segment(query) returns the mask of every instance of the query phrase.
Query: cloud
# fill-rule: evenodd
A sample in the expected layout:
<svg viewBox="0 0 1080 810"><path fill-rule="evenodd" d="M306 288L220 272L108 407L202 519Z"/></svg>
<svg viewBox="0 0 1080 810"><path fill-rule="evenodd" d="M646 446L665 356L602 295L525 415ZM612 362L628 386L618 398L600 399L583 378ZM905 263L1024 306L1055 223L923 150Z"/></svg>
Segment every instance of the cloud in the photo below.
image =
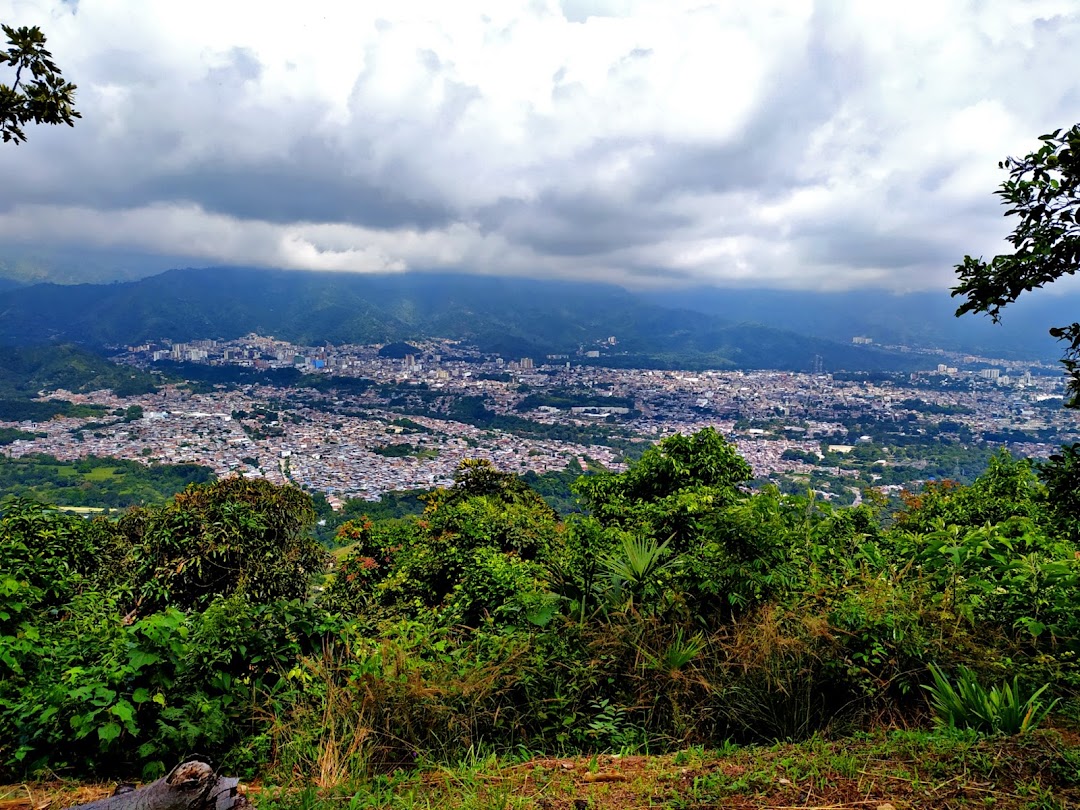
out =
<svg viewBox="0 0 1080 810"><path fill-rule="evenodd" d="M954 0L909 4L790 0L746 4L644 0L465 0L461 3L314 0L300 9L254 2L159 4L112 0L0 0L0 20L43 26L57 61L79 88L77 129L36 128L24 146L3 148L0 235L9 246L128 251L187 257L192 261L364 272L451 269L649 284L704 283L828 289L873 286L901 290L946 288L962 255L998 253L1009 228L992 193L1002 178L996 161L1031 148L1040 133L1073 123L1080 78L1065 69L1080 31L1080 10L1069 0L965 2Z"/></svg>

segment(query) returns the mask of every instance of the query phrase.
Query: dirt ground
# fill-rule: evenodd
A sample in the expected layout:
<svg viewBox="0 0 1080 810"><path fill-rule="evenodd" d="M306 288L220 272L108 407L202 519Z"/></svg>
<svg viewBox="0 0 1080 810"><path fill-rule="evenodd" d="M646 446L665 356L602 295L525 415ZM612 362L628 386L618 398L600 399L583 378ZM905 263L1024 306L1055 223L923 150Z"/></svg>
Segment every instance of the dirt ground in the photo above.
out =
<svg viewBox="0 0 1080 810"><path fill-rule="evenodd" d="M936 735L921 732L886 732L832 741L820 740L767 747L732 747L719 750L693 749L663 756L617 755L565 758L540 758L509 764L492 759L469 766L435 767L394 779L391 787L375 787L371 782L315 791L301 783L275 788L255 781L247 790L254 806L268 810L363 810L370 808L465 808L469 810L635 810L649 808L676 810L898 810L968 808L994 808L998 810L1045 810L1080 807L1080 735L1060 728L1014 738ZM111 795L116 783L92 785L57 781L0 787L0 810L56 810Z"/></svg>

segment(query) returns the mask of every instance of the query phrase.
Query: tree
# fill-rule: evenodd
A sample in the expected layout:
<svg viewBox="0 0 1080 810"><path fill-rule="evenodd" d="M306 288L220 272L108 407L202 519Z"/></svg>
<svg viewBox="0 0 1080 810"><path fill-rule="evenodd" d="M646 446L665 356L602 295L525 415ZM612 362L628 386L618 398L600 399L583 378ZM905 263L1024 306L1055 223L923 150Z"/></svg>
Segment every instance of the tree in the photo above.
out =
<svg viewBox="0 0 1080 810"><path fill-rule="evenodd" d="M689 436L678 434L667 437L646 451L627 471L617 474L608 473L580 478L572 487L583 503L603 525L629 529L633 526L650 526L658 540L665 540L675 531L677 550L683 550L690 527L698 513L711 512L728 505L734 500L738 487L752 478L752 468L738 453L737 449L712 428L706 428Z"/></svg>
<svg viewBox="0 0 1080 810"><path fill-rule="evenodd" d="M339 528L338 541L349 543L350 555L342 560L325 597L329 609L373 617L385 609L390 616L428 616L448 625L475 627L487 617L516 621L534 621L538 615L531 612L554 604L547 588L545 563L561 540L562 529L557 513L515 475L501 472L487 459L469 459L459 464L453 488L436 490L421 497L427 506L419 521L350 521Z"/></svg>
<svg viewBox="0 0 1080 810"><path fill-rule="evenodd" d="M968 256L956 268L960 282L952 291L952 296L965 296L967 300L957 309L957 316L970 312L989 314L995 323L999 320L1001 309L1016 300L1021 294L1043 286L1080 269L1080 123L1067 131L1059 130L1040 137L1041 147L1022 158L1005 158L998 167L1009 170L1009 179L1003 182L996 193L1008 207L1004 215L1018 217L1019 221L1008 239L1014 249L1013 253L996 256L988 262ZM1067 347L1062 361L1069 376L1070 407L1080 407L1080 322L1071 325L1051 328L1049 334L1066 342Z"/></svg>
<svg viewBox="0 0 1080 810"><path fill-rule="evenodd" d="M1037 471L1040 479L1046 487L1046 502L1049 508L1048 516L1056 536L1060 537L1080 546L1080 443L1063 445L1060 452L1052 455L1046 461L1037 464Z"/></svg>
<svg viewBox="0 0 1080 810"><path fill-rule="evenodd" d="M18 624L19 613L30 608L44 606L53 608L66 602L83 589L91 590L122 577L124 547L116 542L111 522L104 518L90 520L26 498L4 499L0 516L0 593L9 600L8 605L20 602L16 610L0 609L0 636Z"/></svg>
<svg viewBox="0 0 1080 810"><path fill-rule="evenodd" d="M65 81L50 52L43 47L47 39L38 27L15 27L0 25L7 39L8 48L0 51L0 65L9 65L15 69L14 83L10 86L0 83L0 136L4 142L20 143L27 140L22 127L30 123L74 126L74 119L82 116L73 107L76 85Z"/></svg>
<svg viewBox="0 0 1080 810"><path fill-rule="evenodd" d="M295 487L276 485L266 480L237 477L203 485L191 485L168 505L129 509L117 523L117 530L131 549L131 566L137 607L141 613L170 606L186 610L203 610L217 597L241 594L256 603L305 598L311 577L324 571L329 559L326 551L308 534L316 519L310 496Z"/></svg>

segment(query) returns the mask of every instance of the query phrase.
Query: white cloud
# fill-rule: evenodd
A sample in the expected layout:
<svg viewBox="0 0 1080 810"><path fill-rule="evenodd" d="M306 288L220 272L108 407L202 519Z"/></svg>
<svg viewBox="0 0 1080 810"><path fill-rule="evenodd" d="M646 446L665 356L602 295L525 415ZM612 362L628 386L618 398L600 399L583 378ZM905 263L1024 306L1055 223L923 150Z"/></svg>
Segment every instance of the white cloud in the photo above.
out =
<svg viewBox="0 0 1080 810"><path fill-rule="evenodd" d="M614 0L464 0L458 3L322 0L297 6L257 2L79 0L76 13L62 0L0 0L0 19L12 24L41 24L65 74L78 83L82 119L74 131L35 129L24 146L3 148L0 235L24 244L53 242L184 255L198 261L360 271L446 268L648 283L649 278L824 288L870 285L899 289L944 288L963 253L993 254L1008 230L992 192L1001 178L997 160L1029 148L1043 131L1071 124L1080 98L1080 76L1068 69L1080 29L1080 8L1068 0L886 3L778 0L753 4Z"/></svg>

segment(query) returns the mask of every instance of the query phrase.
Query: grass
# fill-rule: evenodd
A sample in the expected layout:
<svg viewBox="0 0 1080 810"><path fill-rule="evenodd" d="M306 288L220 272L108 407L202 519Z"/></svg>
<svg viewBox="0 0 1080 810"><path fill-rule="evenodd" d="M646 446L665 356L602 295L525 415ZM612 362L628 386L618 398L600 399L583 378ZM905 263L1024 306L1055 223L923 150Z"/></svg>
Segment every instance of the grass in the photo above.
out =
<svg viewBox="0 0 1080 810"><path fill-rule="evenodd" d="M117 467L109 466L95 467L87 472L80 473L74 465L40 465L46 468L51 467L56 476L66 479L79 479L85 482L96 482L111 481L117 478L121 473Z"/></svg>
<svg viewBox="0 0 1080 810"><path fill-rule="evenodd" d="M83 474L83 480L89 482L98 482L115 479L119 474L119 470L115 467L106 467L96 467L89 471Z"/></svg>
<svg viewBox="0 0 1080 810"><path fill-rule="evenodd" d="M316 789L311 783L316 774L301 775L284 787L255 783L248 794L259 810L432 810L446 808L466 810L628 810L659 807L668 810L750 810L808 808L818 810L994 808L998 810L1055 810L1080 806L1080 735L1067 729L1038 731L1019 737L988 736L954 729L933 730L880 732L833 740L814 738L804 743L741 747L729 744L717 750L695 747L664 756L606 755L504 759L477 755L454 767L433 765L339 783L335 788ZM108 794L110 786L25 785L0 789L0 807L4 810L38 810L62 807Z"/></svg>

